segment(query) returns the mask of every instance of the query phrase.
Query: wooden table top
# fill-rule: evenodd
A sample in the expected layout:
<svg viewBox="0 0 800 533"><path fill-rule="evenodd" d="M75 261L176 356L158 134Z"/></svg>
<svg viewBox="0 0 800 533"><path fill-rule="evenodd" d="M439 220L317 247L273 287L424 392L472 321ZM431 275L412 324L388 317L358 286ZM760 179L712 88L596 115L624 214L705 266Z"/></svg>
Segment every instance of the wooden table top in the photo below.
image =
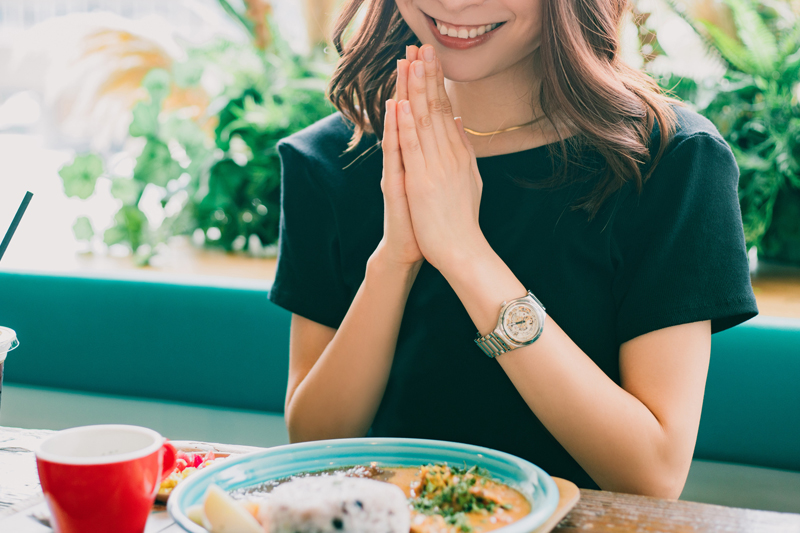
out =
<svg viewBox="0 0 800 533"><path fill-rule="evenodd" d="M603 491L581 489L579 502L553 531L558 532L637 532L681 533L690 532L749 533L753 532L800 533L800 514L753 510L690 502L668 500ZM25 502L42 500L33 450L51 431L0 427L0 530L3 530L2 518L27 507Z"/></svg>

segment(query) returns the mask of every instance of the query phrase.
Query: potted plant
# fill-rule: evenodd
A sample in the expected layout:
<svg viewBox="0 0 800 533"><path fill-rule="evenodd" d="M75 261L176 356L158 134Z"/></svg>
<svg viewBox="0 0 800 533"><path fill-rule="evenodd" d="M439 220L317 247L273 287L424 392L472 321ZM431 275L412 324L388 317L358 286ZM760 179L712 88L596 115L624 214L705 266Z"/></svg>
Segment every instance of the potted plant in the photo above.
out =
<svg viewBox="0 0 800 533"><path fill-rule="evenodd" d="M710 9L707 2L699 2L692 13L674 0L668 0L673 8L696 30L708 47L726 62L728 68L724 77L711 87L701 87L689 80L667 78L660 81L686 100L708 102L698 110L715 124L732 149L740 169L739 196L747 245L757 247L759 258L800 265L800 101L800 16L797 5L780 1L758 2L751 0L722 0L722 11ZM711 97L697 98L700 91L711 91Z"/></svg>
<svg viewBox="0 0 800 533"><path fill-rule="evenodd" d="M131 250L138 265L146 265L170 237L177 235L196 235L208 246L258 255L277 241L280 206L280 162L276 147L277 141L335 111L325 97L325 90L333 65L320 46L312 46L309 54L296 54L275 29L268 3L263 0L248 0L240 11L224 0L219 0L223 8L250 35L247 44L217 42L202 48L188 50L186 60L170 61L149 53L152 68L145 69L140 85L142 94L133 108L128 134L140 147L131 176L114 176L105 157L95 153L81 154L60 170L67 196L89 198L100 175L111 179L111 193L121 204L111 227L104 231L103 240L107 245L122 244ZM140 41L144 38L127 36L118 42L119 54L128 54L137 49L153 50ZM216 94L208 94L200 81L209 70L226 83ZM82 216L72 228L79 239L90 240L95 232L88 219ZM157 221L142 209L143 199L156 197L162 208ZM137 63L138 74L142 74L142 62Z"/></svg>

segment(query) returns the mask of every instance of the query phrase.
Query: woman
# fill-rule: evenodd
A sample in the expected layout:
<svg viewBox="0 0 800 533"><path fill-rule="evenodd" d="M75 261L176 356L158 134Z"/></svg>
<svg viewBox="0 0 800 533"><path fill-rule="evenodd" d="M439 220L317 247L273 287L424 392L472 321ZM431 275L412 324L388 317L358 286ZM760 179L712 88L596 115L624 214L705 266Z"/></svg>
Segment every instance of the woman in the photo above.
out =
<svg viewBox="0 0 800 533"><path fill-rule="evenodd" d="M737 194L738 169L729 148L711 123L662 94L648 76L626 66L619 57L618 29L626 0L371 0L362 21L344 47L341 37L364 0L348 0L337 22L334 41L342 57L330 85L330 97L340 112L282 141L283 197L279 263L270 300L293 312L286 419L292 441L369 435L430 438L478 444L513 453L583 487L678 498L685 483L696 439L709 360L711 334L753 317L757 311L750 283ZM374 148L380 138L382 159Z"/></svg>

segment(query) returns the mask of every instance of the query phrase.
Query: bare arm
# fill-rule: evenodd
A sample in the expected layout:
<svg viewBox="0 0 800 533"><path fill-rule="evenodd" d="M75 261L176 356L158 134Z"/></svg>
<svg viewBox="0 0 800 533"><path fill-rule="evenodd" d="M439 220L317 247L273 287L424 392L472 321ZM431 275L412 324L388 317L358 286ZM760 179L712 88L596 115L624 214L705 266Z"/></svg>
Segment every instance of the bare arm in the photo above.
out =
<svg viewBox="0 0 800 533"><path fill-rule="evenodd" d="M696 439L710 352L711 323L705 321L664 328L633 339L620 346L621 385L616 383L549 318L538 341L499 356L497 360L533 413L579 464L604 489L673 498L678 497L684 485ZM454 119L444 85L443 69L434 59L435 50L426 43L421 54L428 61L415 61L411 68L420 75L407 77L409 106L403 101L399 124L409 206L417 241L425 258L443 274L463 304L481 335L489 333L496 325L501 302L523 296L527 289L491 247L478 224L482 183L474 151L459 120Z"/></svg>
<svg viewBox="0 0 800 533"><path fill-rule="evenodd" d="M336 330L296 315L292 318L289 377L285 413L291 442L334 438L364 436L369 429L383 395L393 359L397 337L407 297L419 268L403 269L383 260L379 252L369 259L365 278L340 328Z"/></svg>
<svg viewBox="0 0 800 533"><path fill-rule="evenodd" d="M294 442L299 441L362 436L368 431L383 396L393 359L400 326L407 298L423 260L413 232L405 192L405 178L398 137L395 101L388 100L382 145L383 157L384 237L367 263L365 277L338 331L294 314L292 322L289 376L285 410L290 439ZM408 72L408 60L398 62L399 94L404 96ZM407 51L407 57L416 58L417 48L411 45Z"/></svg>
<svg viewBox="0 0 800 533"><path fill-rule="evenodd" d="M497 360L531 409L553 435L603 489L677 499L685 483L696 441L709 360L711 329L708 321L680 325L651 332L624 343L620 349L621 386L615 383L548 316L541 337L534 343L499 356ZM480 333L484 335L495 328L501 301L523 296L527 290L497 255L487 249L453 262L454 267L443 272L465 306Z"/></svg>

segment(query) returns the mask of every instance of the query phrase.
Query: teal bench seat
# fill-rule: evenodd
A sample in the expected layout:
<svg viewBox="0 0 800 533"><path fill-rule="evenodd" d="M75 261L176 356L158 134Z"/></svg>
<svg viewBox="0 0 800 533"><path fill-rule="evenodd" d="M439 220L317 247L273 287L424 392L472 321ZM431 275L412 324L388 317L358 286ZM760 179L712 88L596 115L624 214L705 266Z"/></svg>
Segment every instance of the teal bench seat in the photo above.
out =
<svg viewBox="0 0 800 533"><path fill-rule="evenodd" d="M268 283L250 280L239 281L220 278L154 277L107 278L0 272L0 324L16 329L22 344L6 364L6 383L25 386L31 395L36 387L187 404L282 415L288 367L289 313L267 301ZM707 482L716 465L738 465L779 470L783 491L800 500L800 320L771 317L759 317L713 337L712 354L695 456ZM785 509L800 513L800 504Z"/></svg>

